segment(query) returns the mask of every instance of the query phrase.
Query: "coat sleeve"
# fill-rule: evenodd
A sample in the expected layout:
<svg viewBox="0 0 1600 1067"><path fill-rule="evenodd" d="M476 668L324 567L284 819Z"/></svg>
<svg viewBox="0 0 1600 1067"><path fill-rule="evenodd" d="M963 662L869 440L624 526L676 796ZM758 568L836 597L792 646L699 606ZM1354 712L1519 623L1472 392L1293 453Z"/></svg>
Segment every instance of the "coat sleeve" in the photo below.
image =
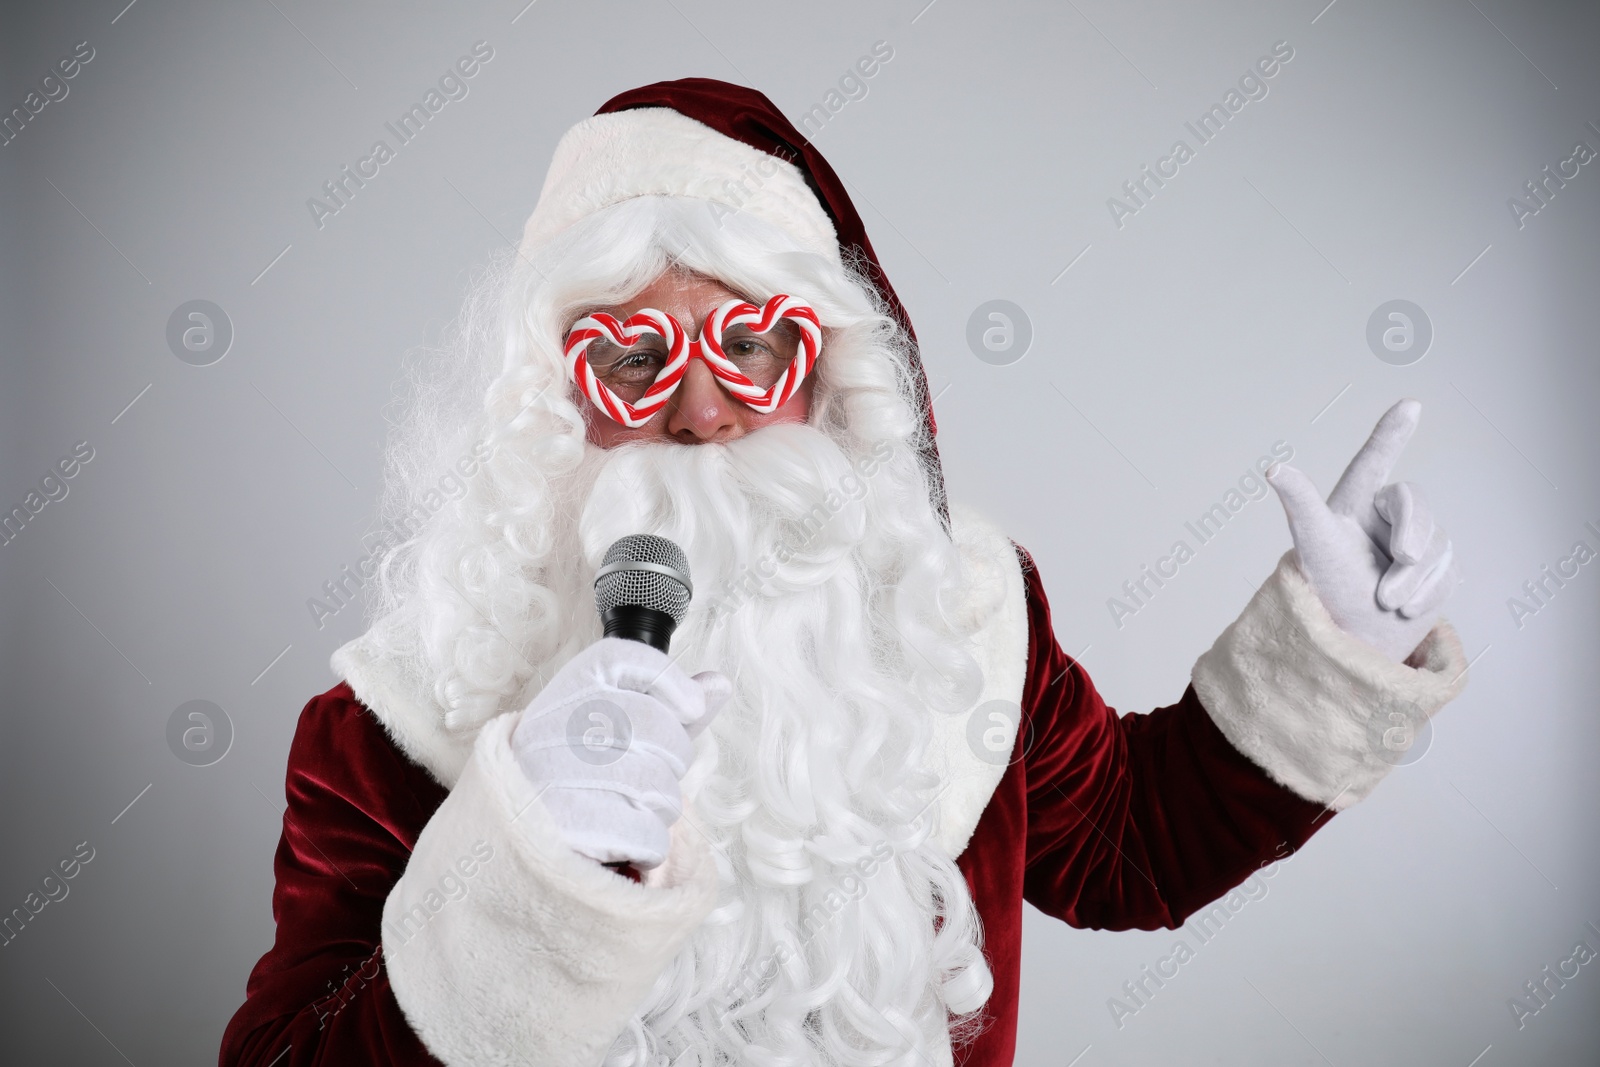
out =
<svg viewBox="0 0 1600 1067"><path fill-rule="evenodd" d="M450 1067L484 1064L524 1064L530 1067L596 1067L688 937L715 905L719 890L718 870L689 799L670 831L667 861L635 883L567 847L534 788L517 766L509 741L516 717L508 713L482 726L462 776L421 834L403 875L386 900L382 917L386 960L396 999L428 1048ZM479 859L470 878L461 873L462 861Z"/></svg>
<svg viewBox="0 0 1600 1067"><path fill-rule="evenodd" d="M1196 665L1192 681L1176 704L1120 717L1105 704L1081 666L1064 653L1054 636L1044 589L1030 555L1020 549L1027 587L1029 662L1023 700L1027 816L1024 897L1036 907L1075 926L1112 929L1178 927L1186 917L1269 864L1294 852L1336 812L1368 792L1395 761L1372 742L1374 716L1402 703L1414 714L1430 715L1458 691L1465 664L1453 631L1443 622L1406 665L1393 663L1337 629L1287 555L1243 612Z"/></svg>
<svg viewBox="0 0 1600 1067"><path fill-rule="evenodd" d="M277 924L275 943L251 971L245 999L225 1031L219 1058L220 1067L394 1064L398 1067L438 1067L439 1062L420 1041L395 1000L381 948L380 923L385 899L405 868L417 835L445 793L422 769L404 759L345 685L313 699L302 712L289 755L283 828L274 863L273 915Z"/></svg>
<svg viewBox="0 0 1600 1067"><path fill-rule="evenodd" d="M251 974L245 1003L226 1030L220 1060L223 1067L527 1064L531 1067L595 1067L683 942L715 904L719 884L709 846L692 829L691 804L672 829L667 862L639 880L611 871L568 848L510 751L509 738L516 716L506 714L482 726L461 777L448 792L402 754L345 685L312 702L302 717L289 758L288 809L276 862L276 943Z"/></svg>

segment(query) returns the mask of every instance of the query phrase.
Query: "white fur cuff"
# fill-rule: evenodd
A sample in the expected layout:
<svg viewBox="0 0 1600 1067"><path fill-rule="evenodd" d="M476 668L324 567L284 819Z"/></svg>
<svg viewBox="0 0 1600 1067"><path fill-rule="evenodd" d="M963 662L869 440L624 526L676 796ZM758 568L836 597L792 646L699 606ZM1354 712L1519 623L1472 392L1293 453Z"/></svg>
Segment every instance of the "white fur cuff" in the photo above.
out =
<svg viewBox="0 0 1600 1067"><path fill-rule="evenodd" d="M686 825L692 809L673 826L668 862L640 885L580 855L564 843L535 790L515 762L508 741L517 717L508 713L483 726L462 777L421 833L403 876L387 898L383 918L384 951L394 993L410 1024L433 1054L451 1067L519 1064L555 1067L590 1067L599 1063L657 978L717 901L717 871L705 840Z"/></svg>
<svg viewBox="0 0 1600 1067"><path fill-rule="evenodd" d="M1226 738L1276 781L1305 798L1339 811L1366 797L1399 760L1395 737L1405 738L1464 688L1467 663L1457 634L1442 619L1403 665L1341 630L1332 619L1289 552L1239 616L1196 663L1191 676L1199 699Z"/></svg>

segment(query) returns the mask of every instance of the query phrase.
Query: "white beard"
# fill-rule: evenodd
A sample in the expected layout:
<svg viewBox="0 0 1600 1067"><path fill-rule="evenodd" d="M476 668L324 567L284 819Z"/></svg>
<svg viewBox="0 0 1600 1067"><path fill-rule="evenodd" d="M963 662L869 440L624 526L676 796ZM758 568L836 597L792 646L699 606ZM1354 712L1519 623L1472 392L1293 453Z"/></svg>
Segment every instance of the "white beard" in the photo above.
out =
<svg viewBox="0 0 1600 1067"><path fill-rule="evenodd" d="M561 618L593 617L586 581L616 538L645 531L672 539L687 553L697 594L671 648L684 670L720 669L734 681L734 696L701 739L683 787L692 828L710 840L723 885L721 902L665 971L605 1060L608 1067L731 1064L924 1064L942 1060L949 1013L971 1013L986 1000L992 983L978 947L982 937L964 878L934 841L941 783L919 768L933 725L926 695L949 683L934 665L958 639L898 609L895 590L913 546L888 544L870 521L881 509L907 506L904 467L855 480L851 459L824 433L806 424L778 424L726 445L631 444L607 451L590 446L569 490L582 509L565 520L585 565L544 579L563 601ZM910 488L936 522L922 488Z"/></svg>

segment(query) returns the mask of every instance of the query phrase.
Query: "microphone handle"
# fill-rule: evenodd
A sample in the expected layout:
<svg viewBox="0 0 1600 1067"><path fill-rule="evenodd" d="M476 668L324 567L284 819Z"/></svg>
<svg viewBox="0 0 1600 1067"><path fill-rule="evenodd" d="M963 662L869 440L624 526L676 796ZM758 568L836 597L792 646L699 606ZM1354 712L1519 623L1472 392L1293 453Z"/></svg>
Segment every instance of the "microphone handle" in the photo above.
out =
<svg viewBox="0 0 1600 1067"><path fill-rule="evenodd" d="M623 604L609 609L601 614L604 636L622 638L646 643L664 653L669 651L671 636L677 624L669 613L639 605ZM638 881L638 875L631 872L631 864L625 861L602 864L607 868Z"/></svg>
<svg viewBox="0 0 1600 1067"><path fill-rule="evenodd" d="M618 637L647 644L664 653L668 652L672 634L677 624L669 613L640 605L620 604L601 613L604 637Z"/></svg>

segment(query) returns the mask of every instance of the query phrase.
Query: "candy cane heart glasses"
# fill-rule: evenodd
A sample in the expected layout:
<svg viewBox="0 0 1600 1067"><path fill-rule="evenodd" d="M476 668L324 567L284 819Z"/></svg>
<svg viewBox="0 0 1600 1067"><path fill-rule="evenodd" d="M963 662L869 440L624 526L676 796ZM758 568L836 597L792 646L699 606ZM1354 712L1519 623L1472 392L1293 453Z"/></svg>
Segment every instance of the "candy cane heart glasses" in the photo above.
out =
<svg viewBox="0 0 1600 1067"><path fill-rule="evenodd" d="M690 360L700 358L731 394L758 413L770 413L789 401L813 368L821 349L821 329L815 310L799 300L780 293L760 307L736 298L724 303L707 316L699 339L690 340L684 327L671 315L653 308L643 308L621 323L606 312L579 319L568 332L564 348L567 374L609 418L632 429L643 425L661 409L680 385Z"/></svg>

